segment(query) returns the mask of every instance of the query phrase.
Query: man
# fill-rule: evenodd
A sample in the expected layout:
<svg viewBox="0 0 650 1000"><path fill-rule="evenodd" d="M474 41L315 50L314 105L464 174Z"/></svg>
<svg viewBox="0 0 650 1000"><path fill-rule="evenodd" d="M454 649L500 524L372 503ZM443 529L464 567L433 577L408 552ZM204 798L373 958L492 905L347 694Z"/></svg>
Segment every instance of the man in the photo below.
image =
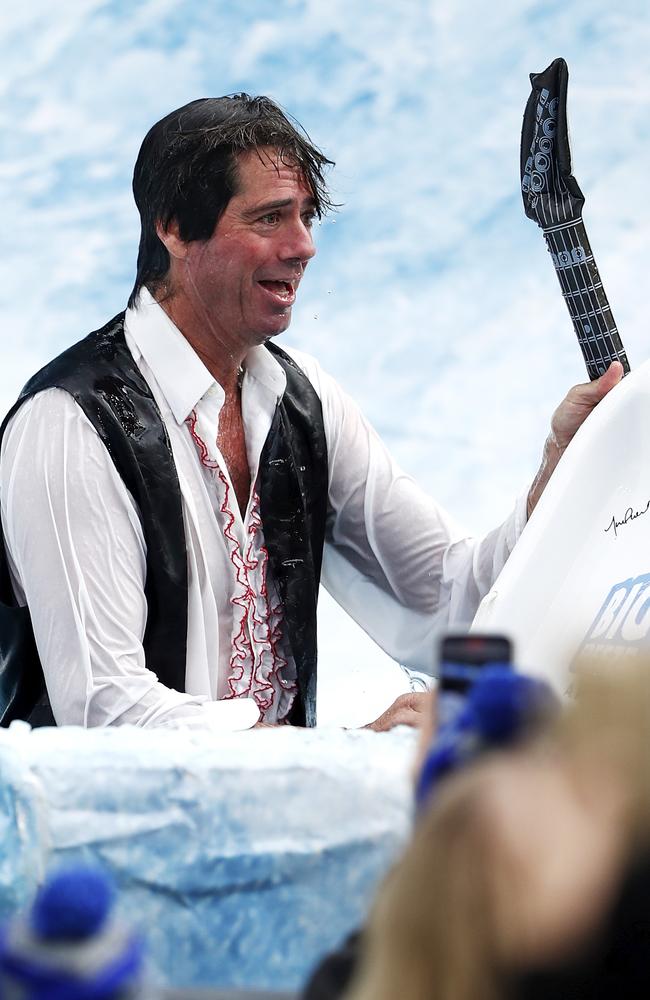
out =
<svg viewBox="0 0 650 1000"><path fill-rule="evenodd" d="M340 603L393 655L415 667L430 664L436 629L451 619L467 621L504 563L526 518L522 504L502 527L477 543L461 537L446 514L402 474L352 402L309 356L285 353L269 340L287 329L302 274L315 252L310 227L330 206L323 173L329 162L269 99L240 96L194 101L155 124L145 139L134 171L134 193L142 223L137 275L127 312L59 357L29 382L6 425L2 447L2 519L11 584L18 604L28 606L54 717L58 723L246 728L256 724L315 723L316 600L323 556L323 581ZM588 412L622 375L614 366L598 383L573 389L556 413L540 471L527 498L529 514L564 448ZM416 721L427 700L402 696L374 725L378 730Z"/></svg>

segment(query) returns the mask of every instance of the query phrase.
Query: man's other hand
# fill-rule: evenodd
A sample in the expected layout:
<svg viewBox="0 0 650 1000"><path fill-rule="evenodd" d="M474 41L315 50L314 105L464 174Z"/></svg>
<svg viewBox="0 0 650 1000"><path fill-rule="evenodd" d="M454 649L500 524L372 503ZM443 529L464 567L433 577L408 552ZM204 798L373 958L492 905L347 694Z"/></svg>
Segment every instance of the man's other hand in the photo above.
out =
<svg viewBox="0 0 650 1000"><path fill-rule="evenodd" d="M527 512L530 516L564 451L579 428L590 413L602 399L623 377L623 365L615 360L603 375L592 382L577 385L571 388L564 399L554 412L551 423L551 432L545 443L542 463L531 487L528 497Z"/></svg>
<svg viewBox="0 0 650 1000"><path fill-rule="evenodd" d="M557 447L564 450L588 415L601 400L623 377L623 365L619 362L614 360L603 375L594 381L577 385L571 388L554 413L551 422L551 434Z"/></svg>
<svg viewBox="0 0 650 1000"><path fill-rule="evenodd" d="M362 728L373 730L377 732L386 732L400 725L406 725L416 728L420 728L428 721L432 711L432 700L429 691L420 693L409 693L400 695L386 711L376 720Z"/></svg>

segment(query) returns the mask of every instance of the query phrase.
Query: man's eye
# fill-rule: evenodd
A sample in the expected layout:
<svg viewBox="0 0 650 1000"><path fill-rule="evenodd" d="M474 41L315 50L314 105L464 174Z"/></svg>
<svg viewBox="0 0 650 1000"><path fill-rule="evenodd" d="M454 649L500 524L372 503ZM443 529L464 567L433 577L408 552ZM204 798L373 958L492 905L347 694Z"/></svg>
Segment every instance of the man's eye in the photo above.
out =
<svg viewBox="0 0 650 1000"><path fill-rule="evenodd" d="M306 227L310 229L312 228L316 220L316 213L311 212L304 215L303 218L303 222Z"/></svg>
<svg viewBox="0 0 650 1000"><path fill-rule="evenodd" d="M272 212L264 215L265 216L260 217L260 221L268 225L272 225L278 222L279 218L279 212Z"/></svg>

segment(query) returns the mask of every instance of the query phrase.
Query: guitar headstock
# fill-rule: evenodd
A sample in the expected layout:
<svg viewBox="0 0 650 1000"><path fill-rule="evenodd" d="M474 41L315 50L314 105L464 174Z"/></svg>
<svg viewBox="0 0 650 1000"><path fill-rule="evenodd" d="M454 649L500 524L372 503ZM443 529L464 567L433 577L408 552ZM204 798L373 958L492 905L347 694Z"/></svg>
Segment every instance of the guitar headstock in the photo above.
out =
<svg viewBox="0 0 650 1000"><path fill-rule="evenodd" d="M525 109L521 140L521 164L522 194L526 215L544 229L581 218L584 197L572 173L567 114L568 67L564 59L558 57L543 72L530 75L532 90Z"/></svg>

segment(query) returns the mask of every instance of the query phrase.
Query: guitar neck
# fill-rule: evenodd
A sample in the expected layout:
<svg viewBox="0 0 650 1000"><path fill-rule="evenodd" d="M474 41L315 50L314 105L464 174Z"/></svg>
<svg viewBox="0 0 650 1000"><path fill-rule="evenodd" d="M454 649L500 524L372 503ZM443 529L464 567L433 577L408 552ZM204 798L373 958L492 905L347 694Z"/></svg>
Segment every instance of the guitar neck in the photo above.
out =
<svg viewBox="0 0 650 1000"><path fill-rule="evenodd" d="M630 366L608 302L582 219L578 219L546 227L544 234L583 355L590 379L594 380L604 373L612 361L617 360L623 364L624 372L629 373Z"/></svg>

